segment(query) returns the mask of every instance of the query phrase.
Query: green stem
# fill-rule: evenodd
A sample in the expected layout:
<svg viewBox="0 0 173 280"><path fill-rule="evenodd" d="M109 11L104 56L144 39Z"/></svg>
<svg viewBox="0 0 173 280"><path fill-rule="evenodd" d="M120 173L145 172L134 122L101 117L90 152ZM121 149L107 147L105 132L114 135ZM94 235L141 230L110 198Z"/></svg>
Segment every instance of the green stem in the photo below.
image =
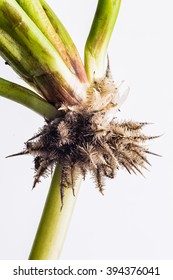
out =
<svg viewBox="0 0 173 280"><path fill-rule="evenodd" d="M39 0L29 0L31 1L25 0L16 0L23 9L32 20L47 38L56 49L70 70L73 72L74 70L69 59L66 49L63 43L56 32L45 12Z"/></svg>
<svg viewBox="0 0 173 280"><path fill-rule="evenodd" d="M109 42L119 11L121 0L99 0L98 3L97 8L92 25L87 41L85 47L85 67L88 77L89 81L93 81L94 78L99 78L104 76L104 63L106 55Z"/></svg>
<svg viewBox="0 0 173 280"><path fill-rule="evenodd" d="M83 83L87 82L87 78L85 70L79 54L77 49L74 44L69 34L61 22L53 11L46 2L45 0L40 0L40 4L41 3L43 8L53 27L56 32L63 43L66 49L66 51L75 70L76 75L77 75L82 83Z"/></svg>
<svg viewBox="0 0 173 280"><path fill-rule="evenodd" d="M55 48L58 52L69 69L77 75L81 82L86 82L87 79L83 64L80 57L78 52L71 38L65 28L57 17L50 8L45 1L41 0L16 0L19 4L25 11L30 17L37 26L47 38Z"/></svg>
<svg viewBox="0 0 173 280"><path fill-rule="evenodd" d="M80 98L84 97L85 93L85 88L77 77L67 66L60 55L55 48L47 38L30 18L18 3L14 0L0 0L0 29L10 32L7 34L12 37L22 47L27 49L31 55L31 57L35 58L38 62L38 67L36 68L34 74L32 68L28 70L28 76L30 76L31 81L39 91L48 101L52 103L56 103L64 101L71 105L77 104L80 102ZM18 64L19 69L22 65ZM9 55L6 53L3 55ZM0 43L3 44L3 41Z"/></svg>
<svg viewBox="0 0 173 280"><path fill-rule="evenodd" d="M33 78L35 74L36 73L42 73L42 69L40 69L40 65L37 59L32 56L30 52L19 43L16 39L17 38L12 38L8 29L6 25L6 27L7 28L3 29L0 28L0 54L5 60L15 71L17 73L27 82L34 87L35 87L32 76ZM2 23L2 18L0 18L1 19L0 26Z"/></svg>
<svg viewBox="0 0 173 280"><path fill-rule="evenodd" d="M39 226L34 242L29 258L29 260L45 260L58 259L60 255L67 231L75 203L80 183L81 179L79 177L77 183L76 181L75 192L76 194L74 198L71 188L65 190L64 206L61 211L60 183L61 173L61 167L57 166L54 174L49 192L45 206Z"/></svg>
<svg viewBox="0 0 173 280"><path fill-rule="evenodd" d="M57 115L57 111L56 108L30 90L17 84L11 82L0 78L0 96L1 96L21 104L37 113L47 119L51 119L55 117Z"/></svg>

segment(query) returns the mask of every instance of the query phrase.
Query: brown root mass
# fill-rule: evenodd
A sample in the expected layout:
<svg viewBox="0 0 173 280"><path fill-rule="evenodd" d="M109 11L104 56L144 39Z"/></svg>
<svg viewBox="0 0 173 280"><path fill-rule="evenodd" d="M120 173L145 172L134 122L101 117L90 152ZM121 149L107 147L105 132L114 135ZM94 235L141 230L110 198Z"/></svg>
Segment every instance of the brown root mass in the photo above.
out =
<svg viewBox="0 0 173 280"><path fill-rule="evenodd" d="M69 110L64 111L64 115L49 122L42 128L36 136L27 141L24 153L28 153L34 156L35 170L35 178L33 188L37 184L42 176L43 176L57 164L62 166L61 184L60 187L62 203L63 206L64 188L70 186L73 190L78 173L82 173L84 178L88 171L92 173L95 179L97 186L102 194L104 186L103 181L104 177L114 178L117 170L121 167L125 168L130 173L135 171L142 173L140 169L145 168L145 163L149 164L145 155L149 153L148 148L143 145L144 142L152 138L144 135L141 131L143 127L146 123L141 123L129 121L119 122L115 119L109 122L105 121L105 112L91 112L83 110L76 112Z"/></svg>

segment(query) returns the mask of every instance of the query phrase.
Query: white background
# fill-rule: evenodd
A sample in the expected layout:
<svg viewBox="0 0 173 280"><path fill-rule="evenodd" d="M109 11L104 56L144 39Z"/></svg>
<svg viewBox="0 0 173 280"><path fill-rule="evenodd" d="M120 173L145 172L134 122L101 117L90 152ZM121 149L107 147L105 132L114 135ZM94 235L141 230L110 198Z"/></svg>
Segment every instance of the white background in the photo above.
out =
<svg viewBox="0 0 173 280"><path fill-rule="evenodd" d="M149 142L150 150L162 155L162 157L148 157L152 165L149 172L144 171L145 179L141 176L129 175L125 170L120 170L116 179L106 181L105 195L101 196L89 176L82 185L61 257L63 259L173 259L173 186L172 181L173 168L172 164L173 152L172 138L173 124L173 88L172 77L173 59L172 52L173 48L172 35L173 18L172 13L172 0L162 0L123 0L119 16L109 47L109 55L111 62L112 73L115 79L124 79L130 87L130 93L128 98L117 115L119 119L146 121L153 123L144 131L150 135L162 135L159 139ZM5 159L5 156L22 150L24 142L34 134L43 124L43 119L31 111L15 103L0 97L0 248L0 259L27 259L32 244L48 190L50 178L43 179L34 191L31 191L34 171L31 157L20 157ZM82 1L78 0L64 0L59 1L47 0L69 31L82 56L85 42L90 27L97 1L93 0ZM1 59L0 70L0 76L23 85L22 81Z"/></svg>

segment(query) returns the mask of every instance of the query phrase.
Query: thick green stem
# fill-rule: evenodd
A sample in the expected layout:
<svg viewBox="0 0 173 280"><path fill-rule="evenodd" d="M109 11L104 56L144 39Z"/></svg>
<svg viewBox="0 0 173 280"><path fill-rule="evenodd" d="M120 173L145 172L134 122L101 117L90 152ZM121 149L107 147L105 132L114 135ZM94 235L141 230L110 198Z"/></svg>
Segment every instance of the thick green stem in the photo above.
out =
<svg viewBox="0 0 173 280"><path fill-rule="evenodd" d="M16 39L11 37L8 30L6 25L5 30L0 28L0 54L5 60L15 71L17 73L27 82L34 87L35 87L32 76L33 78L35 74L36 73L42 73L42 68L41 70L40 65L37 59L32 56L30 52L19 43ZM2 20L1 18L1 22L2 24Z"/></svg>
<svg viewBox="0 0 173 280"><path fill-rule="evenodd" d="M57 166L54 174L49 192L45 206L40 223L35 239L29 258L29 260L45 260L58 259L60 255L67 231L75 203L81 179L80 175L78 179L75 186L75 198L73 195L71 188L65 190L64 206L61 211L60 181L61 175L61 167Z"/></svg>
<svg viewBox="0 0 173 280"><path fill-rule="evenodd" d="M80 57L78 52L72 40L67 31L60 21L45 1L41 0L30 0L32 1L24 0L16 0L20 5L30 17L37 26L48 39L58 52L69 69L77 75L81 82L86 82L87 79L83 64Z"/></svg>
<svg viewBox="0 0 173 280"><path fill-rule="evenodd" d="M58 101L64 101L71 105L78 104L82 98L85 94L85 89L84 85L80 82L75 73L71 72L60 55L55 48L47 38L21 7L15 0L0 0L0 28L3 30L15 41L17 40L18 45L22 48L26 48L32 57L37 60L38 65L33 74L33 69L28 68L27 71L31 81L39 91L49 102L54 103L58 103ZM8 57L9 50L8 48L8 52L3 55ZM16 67L18 66L20 71L21 64L19 63ZM3 46L3 39L1 43ZM13 46L15 49L15 44Z"/></svg>
<svg viewBox="0 0 173 280"><path fill-rule="evenodd" d="M45 0L40 0L40 1L45 12L55 30L59 37L62 41L66 49L66 51L75 70L76 75L77 75L82 83L83 83L87 82L87 78L85 70L79 54L69 34L61 22L53 11L46 2Z"/></svg>
<svg viewBox="0 0 173 280"><path fill-rule="evenodd" d="M1 96L21 104L37 113L47 119L54 119L57 114L57 109L52 105L46 101L30 90L17 84L11 82L0 78L0 96Z"/></svg>
<svg viewBox="0 0 173 280"><path fill-rule="evenodd" d="M108 44L115 24L119 11L121 0L99 0L97 8L95 15L89 35L86 43L85 50L85 67L88 77L89 81L91 81L95 78L103 77L104 73L104 63L107 51Z"/></svg>

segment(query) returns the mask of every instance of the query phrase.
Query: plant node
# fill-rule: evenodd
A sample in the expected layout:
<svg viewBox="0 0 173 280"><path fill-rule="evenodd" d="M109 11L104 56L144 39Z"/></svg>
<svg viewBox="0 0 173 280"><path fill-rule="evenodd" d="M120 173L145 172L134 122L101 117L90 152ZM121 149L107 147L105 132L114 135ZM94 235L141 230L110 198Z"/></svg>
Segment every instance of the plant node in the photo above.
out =
<svg viewBox="0 0 173 280"><path fill-rule="evenodd" d="M149 164L146 155L150 153L147 147L143 145L144 142L155 137L145 136L141 131L145 123L129 121L119 121L111 114L119 107L117 102L119 92L112 79L108 69L106 75L103 79L95 80L89 88L87 92L87 97L83 104L74 106L62 105L60 109L63 115L47 122L40 130L39 133L26 142L26 147L22 154L30 154L34 157L35 171L35 177L33 187L38 183L41 177L46 175L49 170L52 170L56 164L62 165L61 183L60 188L62 205L63 205L64 189L71 186L74 194L74 187L78 174L82 173L84 178L88 171L92 173L98 188L102 194L105 186L103 181L105 177L114 178L117 170L121 167L125 168L129 173L134 172L142 173L141 169L145 168L145 164Z"/></svg>

